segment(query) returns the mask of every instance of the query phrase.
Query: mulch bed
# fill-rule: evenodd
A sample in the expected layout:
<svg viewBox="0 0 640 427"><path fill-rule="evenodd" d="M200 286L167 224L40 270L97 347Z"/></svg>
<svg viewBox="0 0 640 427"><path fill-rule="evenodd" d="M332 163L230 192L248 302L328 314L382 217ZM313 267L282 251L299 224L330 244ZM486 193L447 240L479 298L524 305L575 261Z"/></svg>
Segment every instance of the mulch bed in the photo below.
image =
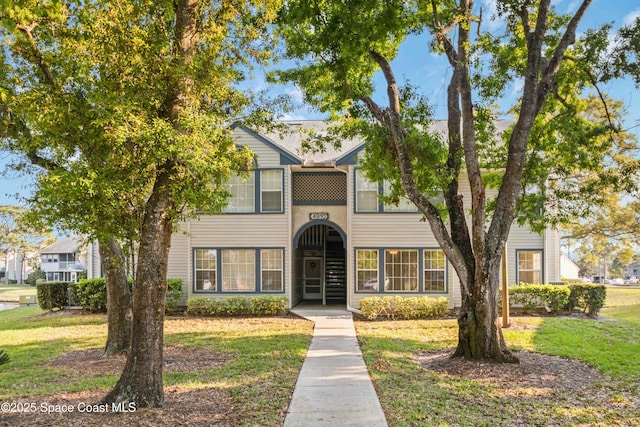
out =
<svg viewBox="0 0 640 427"><path fill-rule="evenodd" d="M414 361L424 368L450 377L470 379L496 387L500 391L499 395L504 396L524 394L529 395L548 395L572 391L576 389L589 386L606 378L598 371L585 363L556 356L551 356L523 351L513 352L520 360L520 364L502 364L485 361L466 361L462 358L452 358L453 348L444 351L414 354Z"/></svg>
<svg viewBox="0 0 640 427"><path fill-rule="evenodd" d="M106 392L87 391L21 399L22 403L36 402L36 413L0 413L0 426L115 426L192 426L233 425L237 424L237 413L229 396L222 389L213 387L191 388L187 389L179 386L165 387L165 405L157 409L138 408L133 412L112 413L99 406L95 412L89 412L104 396ZM116 375L122 372L126 359L126 355L114 355L102 359L103 350L99 349L81 351L73 351L50 360L49 365L58 369L68 370L69 374L64 377L65 382L77 377L85 378L112 374ZM204 348L184 346L171 346L164 349L164 372L196 371L214 368L223 364L233 357L227 354L220 354ZM63 407L71 406L73 412L60 412ZM52 413L47 413L48 408L52 408Z"/></svg>

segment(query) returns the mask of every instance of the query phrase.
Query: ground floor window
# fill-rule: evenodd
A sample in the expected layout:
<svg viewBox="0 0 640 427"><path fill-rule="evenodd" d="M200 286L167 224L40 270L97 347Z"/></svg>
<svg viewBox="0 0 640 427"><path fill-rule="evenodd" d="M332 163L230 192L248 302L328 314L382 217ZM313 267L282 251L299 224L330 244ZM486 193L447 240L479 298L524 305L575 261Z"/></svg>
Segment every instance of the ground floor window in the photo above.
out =
<svg viewBox="0 0 640 427"><path fill-rule="evenodd" d="M542 250L519 250L517 253L517 283L524 283L539 284L543 282L542 272Z"/></svg>
<svg viewBox="0 0 640 427"><path fill-rule="evenodd" d="M217 251L210 249L196 249L194 253L195 275L194 273L195 291L217 291L217 286L216 274L217 268Z"/></svg>
<svg viewBox="0 0 640 427"><path fill-rule="evenodd" d="M357 248L355 252L355 279L357 292L395 293L400 292L428 292L442 293L447 292L447 281L446 258L442 249L426 248L411 249L395 248L378 249L374 248Z"/></svg>
<svg viewBox="0 0 640 427"><path fill-rule="evenodd" d="M251 249L233 248L199 248L193 250L194 292L227 292L231 293L238 292L282 292L284 288L284 251L280 248Z"/></svg>
<svg viewBox="0 0 640 427"><path fill-rule="evenodd" d="M235 291L255 291L255 250L222 250L222 292Z"/></svg>
<svg viewBox="0 0 640 427"><path fill-rule="evenodd" d="M445 279L446 275L446 266L444 252L440 249L431 249L427 250L424 250L423 256L424 262L424 291L445 291L446 287Z"/></svg>
<svg viewBox="0 0 640 427"><path fill-rule="evenodd" d="M378 263L378 251L370 249L360 249L356 251L357 263L356 280L357 286L357 290L362 291L378 291L378 272L379 268Z"/></svg>
<svg viewBox="0 0 640 427"><path fill-rule="evenodd" d="M261 264L261 281L262 285L261 287L262 291L283 291L283 251L279 249L263 249L260 256Z"/></svg>
<svg viewBox="0 0 640 427"><path fill-rule="evenodd" d="M418 250L385 250L385 291L404 292L418 292Z"/></svg>

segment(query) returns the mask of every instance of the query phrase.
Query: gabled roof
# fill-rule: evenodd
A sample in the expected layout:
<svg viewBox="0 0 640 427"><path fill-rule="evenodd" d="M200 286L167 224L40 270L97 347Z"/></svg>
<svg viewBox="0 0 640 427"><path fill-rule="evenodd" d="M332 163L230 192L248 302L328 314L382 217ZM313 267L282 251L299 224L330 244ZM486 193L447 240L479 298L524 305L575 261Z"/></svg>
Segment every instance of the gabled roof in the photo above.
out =
<svg viewBox="0 0 640 427"><path fill-rule="evenodd" d="M77 253L82 245L82 241L79 237L75 236L70 236L62 239L48 246L40 251L40 254L52 254L73 253Z"/></svg>
<svg viewBox="0 0 640 427"><path fill-rule="evenodd" d="M355 164L357 155L368 144L365 140L358 138L341 141L339 148L326 143L321 151L310 151L303 148L305 142L308 143L327 135L330 126L328 121L320 120L292 120L281 122L287 127L288 131L275 131L259 134L243 126L240 127L280 153L282 164L320 164L335 163L339 165L344 164ZM446 137L448 132L446 120L437 120L432 122L432 129ZM509 120L496 120L494 124L498 133L505 131L513 122Z"/></svg>

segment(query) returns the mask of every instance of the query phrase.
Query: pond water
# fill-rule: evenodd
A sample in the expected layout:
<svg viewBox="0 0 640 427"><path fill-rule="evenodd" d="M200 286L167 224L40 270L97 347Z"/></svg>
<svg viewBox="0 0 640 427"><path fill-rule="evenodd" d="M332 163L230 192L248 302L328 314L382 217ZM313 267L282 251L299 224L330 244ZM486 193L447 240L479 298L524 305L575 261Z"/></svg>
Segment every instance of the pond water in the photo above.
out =
<svg viewBox="0 0 640 427"><path fill-rule="evenodd" d="M5 303L0 303L0 311L5 310L12 309L18 307L19 305L18 303L4 302Z"/></svg>

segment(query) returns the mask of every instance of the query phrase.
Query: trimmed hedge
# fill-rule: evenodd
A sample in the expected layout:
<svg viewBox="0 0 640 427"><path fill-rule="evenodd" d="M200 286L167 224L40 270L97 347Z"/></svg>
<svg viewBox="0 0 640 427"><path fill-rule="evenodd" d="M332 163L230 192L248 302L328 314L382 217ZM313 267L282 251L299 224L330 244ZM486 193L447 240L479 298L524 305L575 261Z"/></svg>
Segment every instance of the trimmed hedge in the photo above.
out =
<svg viewBox="0 0 640 427"><path fill-rule="evenodd" d="M360 305L360 310L365 317L370 320L374 320L382 317L386 317L392 319L421 319L442 316L448 311L449 303L445 297L434 298L426 296L416 297L388 296L386 297L367 297L361 300Z"/></svg>
<svg viewBox="0 0 640 427"><path fill-rule="evenodd" d="M520 304L526 310L544 308L551 312L556 312L561 309L572 310L575 308L581 308L590 316L596 316L604 304L606 296L606 289L604 285L598 284L572 284L568 285L528 284L524 284L509 286L510 304Z"/></svg>
<svg viewBox="0 0 640 427"><path fill-rule="evenodd" d="M284 315L288 301L287 297L279 296L262 296L250 298L243 296L232 296L221 299L215 299L200 297L192 298L187 301L187 308L186 313L190 315L201 316L222 316L226 317L237 316L271 316Z"/></svg>
<svg viewBox="0 0 640 427"><path fill-rule="evenodd" d="M576 307L579 307L590 316L595 317L604 305L606 298L606 287L602 284L581 284L570 284L571 294L567 306L567 308L571 310Z"/></svg>
<svg viewBox="0 0 640 427"><path fill-rule="evenodd" d="M167 279L166 307L166 310L172 312L177 311L178 304L183 297L184 293L182 289L183 283L183 279L178 278Z"/></svg>
<svg viewBox="0 0 640 427"><path fill-rule="evenodd" d="M538 284L521 284L509 287L509 294L510 302L516 304L521 304L525 310L540 308L544 307L548 312L556 312L561 309L566 307L570 297L571 291L569 287L560 285Z"/></svg>
<svg viewBox="0 0 640 427"><path fill-rule="evenodd" d="M106 283L104 278L97 278L95 279L86 279L82 280L76 285L77 291L77 298L74 300L85 310L93 312L107 312L107 306ZM182 286L183 282L182 279L167 279L167 285L166 306L167 310L172 311L177 310L177 304L183 296ZM129 277L128 282L131 290L133 284L132 279Z"/></svg>
<svg viewBox="0 0 640 427"><path fill-rule="evenodd" d="M56 308L61 310L68 306L68 282L42 282L38 281L36 288L37 298L38 303L41 309L51 311Z"/></svg>

